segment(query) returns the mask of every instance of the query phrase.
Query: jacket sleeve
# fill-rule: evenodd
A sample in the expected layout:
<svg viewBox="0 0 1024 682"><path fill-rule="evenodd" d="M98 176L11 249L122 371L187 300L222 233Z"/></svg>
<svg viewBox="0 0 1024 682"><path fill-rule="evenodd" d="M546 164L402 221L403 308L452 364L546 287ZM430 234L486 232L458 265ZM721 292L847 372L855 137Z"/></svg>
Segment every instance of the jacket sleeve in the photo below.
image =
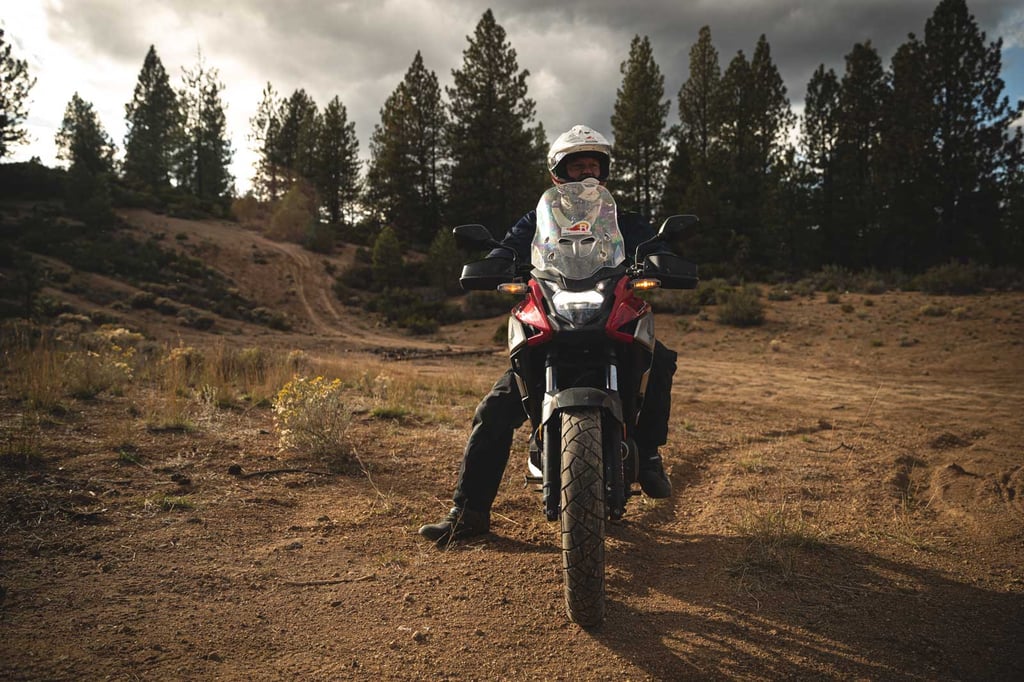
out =
<svg viewBox="0 0 1024 682"><path fill-rule="evenodd" d="M509 230L501 241L502 248L493 249L486 257L510 258L514 252L516 262L521 264L530 262L530 250L536 229L536 211L530 211L517 221Z"/></svg>

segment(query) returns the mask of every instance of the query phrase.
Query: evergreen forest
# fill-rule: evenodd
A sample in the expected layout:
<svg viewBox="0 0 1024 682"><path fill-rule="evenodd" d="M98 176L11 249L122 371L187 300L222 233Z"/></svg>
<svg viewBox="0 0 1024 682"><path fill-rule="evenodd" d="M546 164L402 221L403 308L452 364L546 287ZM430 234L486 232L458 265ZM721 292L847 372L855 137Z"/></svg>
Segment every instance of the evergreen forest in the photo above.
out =
<svg viewBox="0 0 1024 682"><path fill-rule="evenodd" d="M1001 39L988 40L963 0L940 0L919 34L910 33L886 64L870 41L851 45L841 72L820 65L807 84L804 109L796 115L765 34L747 51L720 56L709 25L692 37L687 75L676 91L667 88L648 36L635 36L623 52L614 108L608 121L587 121L614 141L612 191L623 208L639 212L656 224L670 214L695 213L702 227L677 248L707 276L760 281L793 281L817 272L866 273L905 282L909 277L951 266L985 275L984 286L1018 287L1024 258L1024 101L1010 102L1002 76ZM239 196L229 169L233 157L219 72L200 55L175 88L154 45L146 52L133 93L126 93L124 140L116 141L104 129L91 102L74 93L55 141L64 167L48 168L37 162L0 164L0 198L58 201L85 234L101 234L115 224L114 207L143 207L181 217L214 217L261 225L274 236L329 253L340 241L365 245L365 265L386 290L409 250L429 254L422 276L449 294L457 292L450 269L466 258L452 243L451 225L482 222L499 238L549 184L545 151L558 131L545 131L529 93L528 78L504 29L488 9L474 28L445 88L419 51L382 106L365 155L341 97L318 103L302 88L282 94L268 81L246 137L259 156L247 194ZM24 141L33 76L0 30L0 162ZM16 265L27 242L4 240L3 267Z"/></svg>

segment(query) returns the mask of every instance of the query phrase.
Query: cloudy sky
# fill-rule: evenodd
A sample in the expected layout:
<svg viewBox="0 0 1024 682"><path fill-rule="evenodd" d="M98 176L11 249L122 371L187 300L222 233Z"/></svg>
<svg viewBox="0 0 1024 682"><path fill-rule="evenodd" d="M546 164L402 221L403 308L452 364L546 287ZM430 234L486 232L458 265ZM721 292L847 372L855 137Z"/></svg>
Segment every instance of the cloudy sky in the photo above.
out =
<svg viewBox="0 0 1024 682"><path fill-rule="evenodd" d="M795 110L800 112L809 75L822 62L842 74L845 56L855 43L871 40L886 63L910 32L920 35L939 0L613 0L218 0L137 0L11 0L0 13L0 24L17 57L27 60L38 84L32 89L28 125L33 144L17 148L14 161L39 156L45 164L56 164L54 137L73 92L94 104L102 123L119 148L123 146L125 104L130 101L147 49L154 45L175 87L180 87L182 68L194 67L200 50L207 65L219 71L235 153L233 169L239 189L248 188L254 156L246 139L250 121L268 81L282 96L302 87L322 106L338 95L355 124L363 157L383 103L401 80L418 49L444 86L451 83L451 70L460 68L467 40L486 9L491 8L517 54L520 69L529 69L529 95L536 101L538 118L552 137L580 121L606 132L632 36L649 36L673 106L669 122L676 121L675 96L688 74L688 52L701 26L709 25L723 69L739 49L750 56L760 34L766 34ZM1024 5L1018 0L969 0L968 5L988 39L1003 38L1003 77L1011 99L1024 98Z"/></svg>

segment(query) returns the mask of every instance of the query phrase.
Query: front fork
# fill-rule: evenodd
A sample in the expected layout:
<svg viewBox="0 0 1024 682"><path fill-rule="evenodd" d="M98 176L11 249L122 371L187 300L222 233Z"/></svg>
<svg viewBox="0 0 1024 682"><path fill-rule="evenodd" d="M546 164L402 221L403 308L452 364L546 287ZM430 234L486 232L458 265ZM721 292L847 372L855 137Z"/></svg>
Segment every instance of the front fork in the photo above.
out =
<svg viewBox="0 0 1024 682"><path fill-rule="evenodd" d="M559 390L557 366L550 355L545 362L545 389L539 433L542 458L542 488L545 516L549 522L559 519L561 495L561 410L572 406L597 406L602 408L602 440L606 510L611 520L621 519L625 511L626 491L623 470L623 435L624 425L621 402L619 398L618 371L614 356L610 357L606 367L605 385L603 390L591 388Z"/></svg>

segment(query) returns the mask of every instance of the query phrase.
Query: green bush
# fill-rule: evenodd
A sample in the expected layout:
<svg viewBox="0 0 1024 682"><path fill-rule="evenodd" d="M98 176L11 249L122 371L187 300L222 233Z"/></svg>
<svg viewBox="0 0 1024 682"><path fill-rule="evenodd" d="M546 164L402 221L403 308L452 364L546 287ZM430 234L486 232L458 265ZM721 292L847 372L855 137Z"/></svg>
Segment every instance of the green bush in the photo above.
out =
<svg viewBox="0 0 1024 682"><path fill-rule="evenodd" d="M817 273L810 278L817 290L829 292L841 292L845 291L856 290L857 276L851 271L841 266L833 265L826 265Z"/></svg>
<svg viewBox="0 0 1024 682"><path fill-rule="evenodd" d="M316 222L316 211L311 193L296 183L285 195L275 208L271 217L268 236L274 239L302 244L306 242L313 229Z"/></svg>
<svg viewBox="0 0 1024 682"><path fill-rule="evenodd" d="M394 287L404 281L402 247L393 228L387 226L380 233L374 243L372 251L372 266L373 280L382 287Z"/></svg>
<svg viewBox="0 0 1024 682"><path fill-rule="evenodd" d="M779 284L774 286L768 291L767 298L771 301L789 301L793 299L794 295L793 285L788 284Z"/></svg>
<svg viewBox="0 0 1024 682"><path fill-rule="evenodd" d="M132 295L129 300L130 307L134 309L150 309L155 308L156 299L157 299L156 295L148 291L139 291Z"/></svg>
<svg viewBox="0 0 1024 682"><path fill-rule="evenodd" d="M700 282L697 291L697 300L701 306L717 305L723 302L734 289L725 279L719 278L715 278Z"/></svg>
<svg viewBox="0 0 1024 682"><path fill-rule="evenodd" d="M453 323L463 319L463 313L455 306L440 300L432 301L426 300L422 293L402 288L387 289L366 301L364 306L367 310L381 314L387 323L407 329L411 332L421 334L436 331L439 325Z"/></svg>
<svg viewBox="0 0 1024 682"><path fill-rule="evenodd" d="M702 310L700 295L697 290L673 291L658 289L642 296L649 302L656 313L683 315L696 315Z"/></svg>
<svg viewBox="0 0 1024 682"><path fill-rule="evenodd" d="M292 324L284 313L277 311L271 310L265 307L259 307L251 310L251 319L256 322L268 326L269 328L281 331L288 331L292 329Z"/></svg>
<svg viewBox="0 0 1024 682"><path fill-rule="evenodd" d="M338 292L340 287L347 289L355 289L365 291L373 291L382 289L375 284L372 267L371 265L357 262L342 271L336 279L335 291Z"/></svg>
<svg viewBox="0 0 1024 682"><path fill-rule="evenodd" d="M464 305L464 314L466 319L483 319L509 313L517 299L508 294L495 291L471 291L466 294Z"/></svg>
<svg viewBox="0 0 1024 682"><path fill-rule="evenodd" d="M464 258L457 246L453 235L450 230L442 229L437 234L429 247L427 262L430 283L448 295L454 295L461 291L459 279Z"/></svg>
<svg viewBox="0 0 1024 682"><path fill-rule="evenodd" d="M328 254L332 253L334 248L335 234L333 226L315 220L310 226L304 245L308 250L321 254Z"/></svg>
<svg viewBox="0 0 1024 682"><path fill-rule="evenodd" d="M913 280L912 285L924 292L939 295L961 295L974 294L983 290L988 269L973 263L963 264L951 263L944 265L933 267Z"/></svg>
<svg viewBox="0 0 1024 682"><path fill-rule="evenodd" d="M757 326L763 324L765 317L764 307L760 300L760 293L757 287L749 285L740 289L730 292L718 307L718 321L724 324L740 327Z"/></svg>

